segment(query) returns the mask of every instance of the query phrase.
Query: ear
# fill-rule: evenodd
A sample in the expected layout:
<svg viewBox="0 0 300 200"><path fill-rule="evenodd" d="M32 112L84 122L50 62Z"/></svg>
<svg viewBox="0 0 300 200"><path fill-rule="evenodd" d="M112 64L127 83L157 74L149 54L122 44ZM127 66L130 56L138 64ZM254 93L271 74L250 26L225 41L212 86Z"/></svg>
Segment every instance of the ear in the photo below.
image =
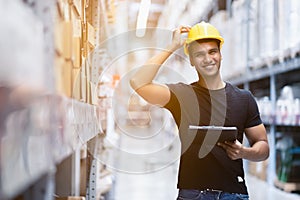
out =
<svg viewBox="0 0 300 200"><path fill-rule="evenodd" d="M189 55L189 58L191 66L195 67L193 66L195 66L193 59L191 55Z"/></svg>

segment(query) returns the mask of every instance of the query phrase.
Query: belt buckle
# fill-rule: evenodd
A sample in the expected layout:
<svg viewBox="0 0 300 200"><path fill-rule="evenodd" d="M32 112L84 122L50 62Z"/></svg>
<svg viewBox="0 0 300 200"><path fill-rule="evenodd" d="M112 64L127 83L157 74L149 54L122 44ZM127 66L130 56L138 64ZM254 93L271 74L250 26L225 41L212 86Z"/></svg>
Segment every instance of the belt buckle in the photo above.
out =
<svg viewBox="0 0 300 200"><path fill-rule="evenodd" d="M219 193L224 192L220 190L210 189L206 189L206 191L210 192L214 192Z"/></svg>

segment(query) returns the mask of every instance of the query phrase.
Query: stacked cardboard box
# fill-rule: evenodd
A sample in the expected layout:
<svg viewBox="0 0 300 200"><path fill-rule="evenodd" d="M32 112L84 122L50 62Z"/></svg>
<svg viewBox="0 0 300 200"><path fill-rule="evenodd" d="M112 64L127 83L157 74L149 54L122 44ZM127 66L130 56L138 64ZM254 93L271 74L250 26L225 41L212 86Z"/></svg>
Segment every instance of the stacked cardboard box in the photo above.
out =
<svg viewBox="0 0 300 200"><path fill-rule="evenodd" d="M89 103L94 104L97 102L91 98L91 91L95 91L92 83L91 85L91 74L99 71L91 66L93 63L91 62L94 49L99 42L98 36L100 28L96 29L95 26L99 25L100 13L99 15L100 7L99 9L100 3L98 0L89 1L83 0L59 0L57 3L57 10L55 20L55 31L54 35L55 39L55 71L56 87L58 92L72 98Z"/></svg>

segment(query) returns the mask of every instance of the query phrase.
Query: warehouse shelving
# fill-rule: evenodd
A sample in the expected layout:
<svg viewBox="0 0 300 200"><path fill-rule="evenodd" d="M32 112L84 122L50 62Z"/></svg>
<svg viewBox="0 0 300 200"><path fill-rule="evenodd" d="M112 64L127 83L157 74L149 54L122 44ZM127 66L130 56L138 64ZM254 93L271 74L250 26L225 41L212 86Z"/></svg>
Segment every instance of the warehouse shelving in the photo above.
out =
<svg viewBox="0 0 300 200"><path fill-rule="evenodd" d="M7 120L6 129L3 134L1 149L1 192L2 198L11 198L25 190L29 186L34 184L36 180L45 175L54 173L57 165L78 149L85 143L100 133L97 111L97 107L80 102L61 96L45 96L38 100L32 105L26 108L11 114Z"/></svg>
<svg viewBox="0 0 300 200"><path fill-rule="evenodd" d="M107 121L109 105L102 106L104 101L110 101L108 96L99 98L98 77L104 67L102 60L95 59L96 46L109 35L108 24L112 22L115 13L106 8L106 3L112 3L112 1L96 0L63 0L51 1L26 0L20 1L16 0L8 2L0 1L1 6L5 11L7 22L1 21L4 28L4 40L23 41L19 43L15 42L5 43L13 47L15 52L8 52L12 55L7 63L1 59L1 72L0 91L1 95L0 110L0 199L6 200L17 199L33 199L42 200L62 199L74 196L70 199L97 199L111 188L103 184L101 178L113 176L108 170L103 170L104 166L95 156L104 152L109 153L103 146L103 139L107 133ZM24 26L19 26L23 18L27 18ZM19 60L26 56L26 62L19 62ZM6 52L2 47L1 54ZM30 72L30 76L25 72ZM109 126L114 126L111 122ZM16 77L20 79L11 79Z"/></svg>
<svg viewBox="0 0 300 200"><path fill-rule="evenodd" d="M286 60L281 62L278 59L278 62L273 62L275 63L271 66L267 66L267 62L266 64L265 62L263 67L255 70L250 70L249 73L240 75L239 77L228 79L229 82L236 85L241 85L247 82L251 82L259 80L270 77L273 75L277 75L293 71L299 69L300 69L300 57L293 57L295 58L290 58Z"/></svg>
<svg viewBox="0 0 300 200"><path fill-rule="evenodd" d="M229 78L228 81L240 87L248 89L259 99L265 96L269 97L269 103L270 109L267 118L263 118L264 122L268 131L268 135L270 147L270 156L266 164L264 164L265 169L263 178L271 185L274 185L286 191L292 192L293 191L299 190L299 183L289 183L285 181L278 181L278 165L277 161L278 153L276 150L278 141L278 132L283 131L283 134L287 134L286 130L289 129L292 135L300 131L298 122L287 124L278 120L281 116L281 113L276 113L279 94L280 89L284 86L290 84L299 83L300 67L300 49L296 43L292 49L287 49L284 54L274 51L273 55L268 57L262 58L254 63L250 61L248 50L247 53L246 68L243 73L235 77ZM248 12L246 31L248 33L251 31L249 30L251 21L249 12ZM275 1L274 16L275 20L278 15L278 2ZM247 0L244 5L248 11L250 10L249 6L251 1ZM250 41L249 34L247 34L248 41ZM246 48L250 48L248 43ZM294 121L298 116L294 116ZM288 189L285 188L288 184ZM274 34L276 37L276 30Z"/></svg>
<svg viewBox="0 0 300 200"><path fill-rule="evenodd" d="M270 149L271 151L268 166L268 170L264 173L267 173L267 180L270 185L273 185L277 175L276 174L276 132L282 129L282 127L289 127L298 133L299 129L299 124L291 125L293 124L288 125L279 123L276 122L276 118L282 117L276 113L276 104L278 97L278 90L285 84L289 84L293 81L300 81L295 79L295 77L300 75L300 59L298 56L287 60L280 63L276 63L272 66L268 66L264 68L251 71L247 74L237 78L231 79L228 81L241 87L248 88L256 97L260 98L263 96L269 96L272 111L264 123L269 131L268 138L269 136ZM288 83L284 83L284 79L290 79ZM282 182L280 185L276 184L277 186L284 185ZM291 77L290 73L294 74ZM281 81L280 84L277 82Z"/></svg>

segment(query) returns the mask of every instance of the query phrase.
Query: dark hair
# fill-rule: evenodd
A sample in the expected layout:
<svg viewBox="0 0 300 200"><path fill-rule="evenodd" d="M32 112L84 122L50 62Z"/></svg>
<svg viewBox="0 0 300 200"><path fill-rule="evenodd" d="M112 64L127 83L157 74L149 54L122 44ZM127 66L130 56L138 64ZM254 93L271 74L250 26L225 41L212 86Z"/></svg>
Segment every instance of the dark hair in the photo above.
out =
<svg viewBox="0 0 300 200"><path fill-rule="evenodd" d="M209 42L213 41L216 42L219 49L220 51L220 45L221 41L217 39L211 38L206 38L204 39L200 39L193 42L196 42L201 43L205 42ZM192 41L191 45L193 43ZM189 51L189 46L188 49Z"/></svg>
<svg viewBox="0 0 300 200"><path fill-rule="evenodd" d="M217 39L209 38L205 38L207 39L202 39L196 40L198 43L207 42L215 41L217 44L219 49L220 49L220 45L221 41Z"/></svg>

